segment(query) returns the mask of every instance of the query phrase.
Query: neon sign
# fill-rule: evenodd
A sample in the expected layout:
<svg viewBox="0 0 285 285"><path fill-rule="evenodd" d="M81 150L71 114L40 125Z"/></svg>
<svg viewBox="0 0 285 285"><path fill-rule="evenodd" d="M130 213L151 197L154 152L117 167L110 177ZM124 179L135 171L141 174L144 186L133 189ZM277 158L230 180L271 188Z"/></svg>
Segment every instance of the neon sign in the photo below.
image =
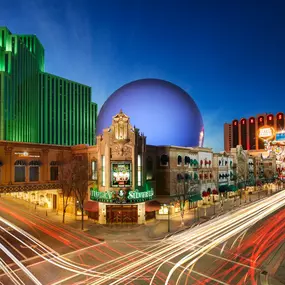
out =
<svg viewBox="0 0 285 285"><path fill-rule="evenodd" d="M269 140L273 138L275 134L275 132L273 128L271 127L261 127L259 130L259 138L266 140Z"/></svg>
<svg viewBox="0 0 285 285"><path fill-rule="evenodd" d="M279 132L277 133L276 134L276 141L285 141L285 132Z"/></svg>
<svg viewBox="0 0 285 285"><path fill-rule="evenodd" d="M137 189L133 191L133 190L126 191L121 189L118 191L108 190L110 191L103 191L101 192L96 189L91 188L90 191L90 200L108 203L131 203L142 202L153 199L154 194L153 187L149 190L141 192Z"/></svg>

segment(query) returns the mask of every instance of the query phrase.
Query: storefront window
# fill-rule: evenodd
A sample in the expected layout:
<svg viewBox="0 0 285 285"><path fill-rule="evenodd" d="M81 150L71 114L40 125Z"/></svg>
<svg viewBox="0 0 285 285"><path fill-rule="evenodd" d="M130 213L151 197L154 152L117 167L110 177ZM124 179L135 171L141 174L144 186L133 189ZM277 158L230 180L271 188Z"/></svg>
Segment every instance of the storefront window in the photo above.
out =
<svg viewBox="0 0 285 285"><path fill-rule="evenodd" d="M168 214L168 206L164 206L166 205L162 206L161 207L159 210L159 214L164 215Z"/></svg>

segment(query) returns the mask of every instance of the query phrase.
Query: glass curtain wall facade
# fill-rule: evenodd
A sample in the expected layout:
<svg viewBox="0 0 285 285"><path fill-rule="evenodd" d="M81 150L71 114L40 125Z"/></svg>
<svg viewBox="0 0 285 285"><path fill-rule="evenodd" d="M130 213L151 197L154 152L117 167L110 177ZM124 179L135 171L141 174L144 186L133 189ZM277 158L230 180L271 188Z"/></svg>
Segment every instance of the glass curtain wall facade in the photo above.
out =
<svg viewBox="0 0 285 285"><path fill-rule="evenodd" d="M89 87L45 72L44 67L44 49L35 35L14 35L6 28L0 28L0 140L54 144L64 145L87 144L91 145L95 144L96 131L97 105L91 102L91 88Z"/></svg>

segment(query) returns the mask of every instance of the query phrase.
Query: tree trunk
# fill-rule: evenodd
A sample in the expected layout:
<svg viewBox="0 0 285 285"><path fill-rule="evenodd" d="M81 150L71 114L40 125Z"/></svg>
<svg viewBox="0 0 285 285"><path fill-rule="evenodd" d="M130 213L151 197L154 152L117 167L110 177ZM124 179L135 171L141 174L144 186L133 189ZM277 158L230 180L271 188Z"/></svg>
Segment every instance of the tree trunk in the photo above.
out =
<svg viewBox="0 0 285 285"><path fill-rule="evenodd" d="M82 207L81 210L81 230L84 230L84 211Z"/></svg>
<svg viewBox="0 0 285 285"><path fill-rule="evenodd" d="M65 223L65 219L66 209L64 206L63 210L62 223Z"/></svg>

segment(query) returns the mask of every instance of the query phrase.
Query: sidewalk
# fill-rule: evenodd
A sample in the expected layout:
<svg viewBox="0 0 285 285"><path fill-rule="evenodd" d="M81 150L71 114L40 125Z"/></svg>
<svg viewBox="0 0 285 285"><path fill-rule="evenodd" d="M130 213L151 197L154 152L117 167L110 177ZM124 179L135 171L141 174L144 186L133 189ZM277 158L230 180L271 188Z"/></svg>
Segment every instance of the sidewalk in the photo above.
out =
<svg viewBox="0 0 285 285"><path fill-rule="evenodd" d="M100 225L91 220L84 221L84 231L98 239L105 240L120 240L133 241L157 239L163 238L168 235L183 230L192 226L209 220L213 217L229 211L249 203L248 198L246 204L244 197L241 202L237 198L235 202L231 199L224 200L223 209L218 201L215 206L213 205L204 208L194 209L186 210L184 216L184 226L181 226L181 217L179 212L169 220L157 220L147 221L145 225ZM23 200L18 199L3 195L0 199L14 205L31 214L35 214L40 217L58 226L67 228L72 231L81 231L81 221L77 221L73 217L66 215L65 220L65 224L62 223L62 214L57 214L57 212L53 210L48 210L44 208ZM251 195L251 202L256 201L258 198L258 193ZM260 198L266 197L265 193L260 193ZM170 225L170 232L167 230Z"/></svg>

